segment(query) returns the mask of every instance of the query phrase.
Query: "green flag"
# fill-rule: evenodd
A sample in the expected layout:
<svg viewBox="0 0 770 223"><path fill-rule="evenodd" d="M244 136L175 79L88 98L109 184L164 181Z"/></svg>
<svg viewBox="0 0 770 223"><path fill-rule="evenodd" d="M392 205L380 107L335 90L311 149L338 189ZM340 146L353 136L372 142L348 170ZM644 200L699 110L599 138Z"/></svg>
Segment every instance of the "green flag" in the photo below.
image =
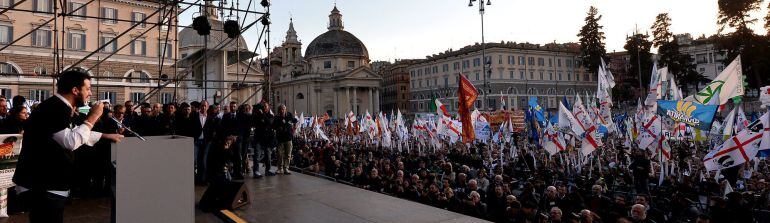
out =
<svg viewBox="0 0 770 223"><path fill-rule="evenodd" d="M431 94L431 99L428 106L430 112L436 112L437 110L437 106L435 102L436 100L435 94Z"/></svg>

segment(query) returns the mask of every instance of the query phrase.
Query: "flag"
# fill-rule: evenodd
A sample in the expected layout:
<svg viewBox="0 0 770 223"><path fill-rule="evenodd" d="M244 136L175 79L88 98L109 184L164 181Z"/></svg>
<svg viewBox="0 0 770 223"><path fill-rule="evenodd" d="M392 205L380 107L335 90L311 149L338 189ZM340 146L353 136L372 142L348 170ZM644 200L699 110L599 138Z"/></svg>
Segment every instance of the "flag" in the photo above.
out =
<svg viewBox="0 0 770 223"><path fill-rule="evenodd" d="M761 121L762 127L761 131L762 135L761 142L758 151L760 157L766 157L770 156L770 110L759 118L760 123Z"/></svg>
<svg viewBox="0 0 770 223"><path fill-rule="evenodd" d="M723 125L723 135L728 136L729 136L733 135L734 131L734 127L735 119L737 111L737 107L734 107L729 114L725 117Z"/></svg>
<svg viewBox="0 0 770 223"><path fill-rule="evenodd" d="M446 117L451 117L451 116L447 109L445 105L441 103L439 99L435 99L434 102L434 106L439 109L436 110L436 111L438 115Z"/></svg>
<svg viewBox="0 0 770 223"><path fill-rule="evenodd" d="M583 137L582 141L581 152L583 155L587 155L599 148L599 146L601 146L600 142L596 136L597 127L593 126L586 130L585 137Z"/></svg>
<svg viewBox="0 0 770 223"><path fill-rule="evenodd" d="M544 133L545 139L543 144L543 148L551 155L553 155L561 151L564 151L566 148L565 140L561 136L553 127L551 123L549 122Z"/></svg>
<svg viewBox="0 0 770 223"><path fill-rule="evenodd" d="M681 100L676 101L662 100L658 100L657 113L658 115L671 118L673 121L683 123L706 131L710 130L712 122L717 110L718 106L714 105L703 105L698 103Z"/></svg>
<svg viewBox="0 0 770 223"><path fill-rule="evenodd" d="M438 99L435 96L435 94L431 93L431 101L429 101L433 103L429 103L428 108L430 112L437 112L438 107L436 103L434 102Z"/></svg>
<svg viewBox="0 0 770 223"><path fill-rule="evenodd" d="M582 125L574 116L571 111L568 110L564 104L560 102L559 106L558 115L559 116L557 125L559 129L565 130L566 129L571 129L577 136L582 135L585 131Z"/></svg>
<svg viewBox="0 0 770 223"><path fill-rule="evenodd" d="M706 155L703 160L705 168L709 171L736 166L747 162L757 155L759 145L763 134L762 134L745 130L727 140L721 145L717 147Z"/></svg>
<svg viewBox="0 0 770 223"><path fill-rule="evenodd" d="M536 97L534 97L530 96L529 99L528 104L531 110L532 110L532 114L537 120L541 125L545 125L545 120L544 113L543 109L539 105Z"/></svg>
<svg viewBox="0 0 770 223"><path fill-rule="evenodd" d="M746 116L743 110L743 105L741 104L739 105L738 106L738 112L736 113L735 126L735 132L739 132L746 128L749 124L749 121Z"/></svg>
<svg viewBox="0 0 770 223"><path fill-rule="evenodd" d="M502 91L500 93L500 106L501 104L500 109L502 110L506 110L506 105L504 95Z"/></svg>
<svg viewBox="0 0 770 223"><path fill-rule="evenodd" d="M594 126L594 122L590 118L588 110L583 106L582 101L578 96L576 96L576 100L573 106L573 114L579 125L584 131L587 131L590 127Z"/></svg>
<svg viewBox="0 0 770 223"><path fill-rule="evenodd" d="M641 129L639 139L639 148L644 149L649 149L652 153L656 151L658 145L656 144L660 139L662 131L661 121L658 115L651 114L645 121L641 126Z"/></svg>
<svg viewBox="0 0 770 223"><path fill-rule="evenodd" d="M719 99L719 105L724 105L731 97L736 103L740 102L741 98L744 94L744 84L742 70L741 59L740 54L710 83L702 90L697 93L694 97L695 100L703 104L707 104L711 102L711 100Z"/></svg>
<svg viewBox="0 0 770 223"><path fill-rule="evenodd" d="M462 131L463 135L462 139L463 143L468 143L474 140L475 136L475 133L473 129L471 117L470 110L473 106L478 96L478 92L471 82L463 75L459 73L460 77L458 92L459 112L463 127Z"/></svg>

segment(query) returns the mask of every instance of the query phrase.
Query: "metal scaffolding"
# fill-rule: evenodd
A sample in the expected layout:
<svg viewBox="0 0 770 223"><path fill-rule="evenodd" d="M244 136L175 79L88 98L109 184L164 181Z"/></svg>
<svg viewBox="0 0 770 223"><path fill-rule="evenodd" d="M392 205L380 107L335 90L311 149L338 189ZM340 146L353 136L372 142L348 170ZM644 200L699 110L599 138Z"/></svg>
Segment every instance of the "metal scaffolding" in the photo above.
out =
<svg viewBox="0 0 770 223"><path fill-rule="evenodd" d="M98 48L77 59L66 69L74 69L88 61L95 62L84 70L88 71L95 70L99 74L100 65L131 44L135 40L143 36L152 30L157 29L159 42L170 44L169 38L174 35L173 46L177 48L170 59L166 57L168 47L164 46L158 57L158 72L156 78L116 77L96 75L91 76L97 83L101 80L114 81L110 84L96 84L97 94L99 86L123 86L114 82L124 81L131 83L138 79L147 80L146 87L151 89L137 106L147 101L164 89L174 88L173 103L178 101L177 92L179 88L188 89L231 89L225 98L237 90L247 88L254 88L254 93L247 98L252 99L260 90L269 91L269 65L262 60L256 61L265 74L263 81L246 81L247 77L255 60L265 33L269 33L269 16L270 0L262 0L258 3L253 0L249 0L245 8L241 8L241 0L203 0L165 0L135 1L145 4L156 4L155 10L145 16L140 21L105 17L100 13L96 16L75 14L80 10L90 5L97 4L100 9L103 0L90 0L74 8L65 0L51 0L53 11L42 11L35 9L24 9L18 7L29 0L16 0L8 7L0 6L0 16L8 11L52 15L53 17L40 24L36 24L30 31L11 40L8 44L0 45L0 53L43 27L52 26L52 51L54 68L50 76L50 83L15 83L19 85L55 85L57 75L64 70L64 55L67 51L59 41L66 34L64 30L69 17L99 20L99 27L104 19L119 22L131 22L130 28L120 31L108 42L99 42ZM194 66L180 67L178 36L180 28L197 28L191 25L179 25L179 15L191 9L198 9L201 16L205 16L207 10L215 10L224 19L237 21L238 34L212 47L203 46L204 55L187 64L194 64L211 59L212 54L204 53L210 49L215 51L223 49L233 41L242 38L242 34L253 29L260 33L253 50L254 54L247 55L249 62L245 73L240 73L240 69L236 69L236 80L203 80L214 83L221 82L230 83L228 88L215 88L204 85L195 87L188 86L180 87L181 83L193 80L189 78ZM9 77L18 77L41 76L36 75L13 73L5 73L0 69L0 76ZM114 47L119 38L128 36L128 41L109 52L103 50L107 47ZM173 66L173 77L161 77L166 66ZM269 56L269 42L265 40L265 57ZM236 64L241 62L241 51L237 49ZM217 32L227 32L227 28L210 30ZM236 47L240 48L241 41L236 41ZM265 92L262 97L266 99L269 93ZM150 18L158 18L151 22Z"/></svg>

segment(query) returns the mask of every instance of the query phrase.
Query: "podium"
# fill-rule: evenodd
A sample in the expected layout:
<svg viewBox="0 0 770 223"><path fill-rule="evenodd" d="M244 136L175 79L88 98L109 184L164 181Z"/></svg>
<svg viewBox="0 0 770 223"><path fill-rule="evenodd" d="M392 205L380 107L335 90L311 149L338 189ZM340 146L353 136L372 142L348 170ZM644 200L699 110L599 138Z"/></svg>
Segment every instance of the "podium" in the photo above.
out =
<svg viewBox="0 0 770 223"><path fill-rule="evenodd" d="M111 149L113 165L115 166L115 195L116 203L114 213L116 222L142 222L185 223L194 222L194 208L195 200L194 183L193 138L178 136L155 136L153 137L146 137L147 141L143 141L135 137L126 137L119 143L113 143Z"/></svg>

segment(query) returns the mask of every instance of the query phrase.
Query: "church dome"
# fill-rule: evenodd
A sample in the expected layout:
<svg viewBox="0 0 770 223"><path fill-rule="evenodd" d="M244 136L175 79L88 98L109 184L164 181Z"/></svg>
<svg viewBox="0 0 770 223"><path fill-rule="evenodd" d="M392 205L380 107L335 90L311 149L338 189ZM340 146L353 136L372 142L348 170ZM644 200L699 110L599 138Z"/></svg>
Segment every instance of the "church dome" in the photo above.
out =
<svg viewBox="0 0 770 223"><path fill-rule="evenodd" d="M208 20L211 25L211 31L208 37L208 44L205 46L209 49L220 49L228 51L236 51L236 48L243 50L248 50L247 44L241 34L236 41L232 41L226 46L223 49L221 45L224 42L229 41L229 37L223 31L223 22L209 17ZM185 27L180 32L178 36L180 49L191 48L203 48L205 40L204 36L200 35L191 27Z"/></svg>
<svg viewBox="0 0 770 223"><path fill-rule="evenodd" d="M362 56L368 58L368 52L366 46L359 39L349 32L342 30L330 30L315 38L308 46L305 53L305 58L311 58L321 56L337 55L358 56Z"/></svg>

